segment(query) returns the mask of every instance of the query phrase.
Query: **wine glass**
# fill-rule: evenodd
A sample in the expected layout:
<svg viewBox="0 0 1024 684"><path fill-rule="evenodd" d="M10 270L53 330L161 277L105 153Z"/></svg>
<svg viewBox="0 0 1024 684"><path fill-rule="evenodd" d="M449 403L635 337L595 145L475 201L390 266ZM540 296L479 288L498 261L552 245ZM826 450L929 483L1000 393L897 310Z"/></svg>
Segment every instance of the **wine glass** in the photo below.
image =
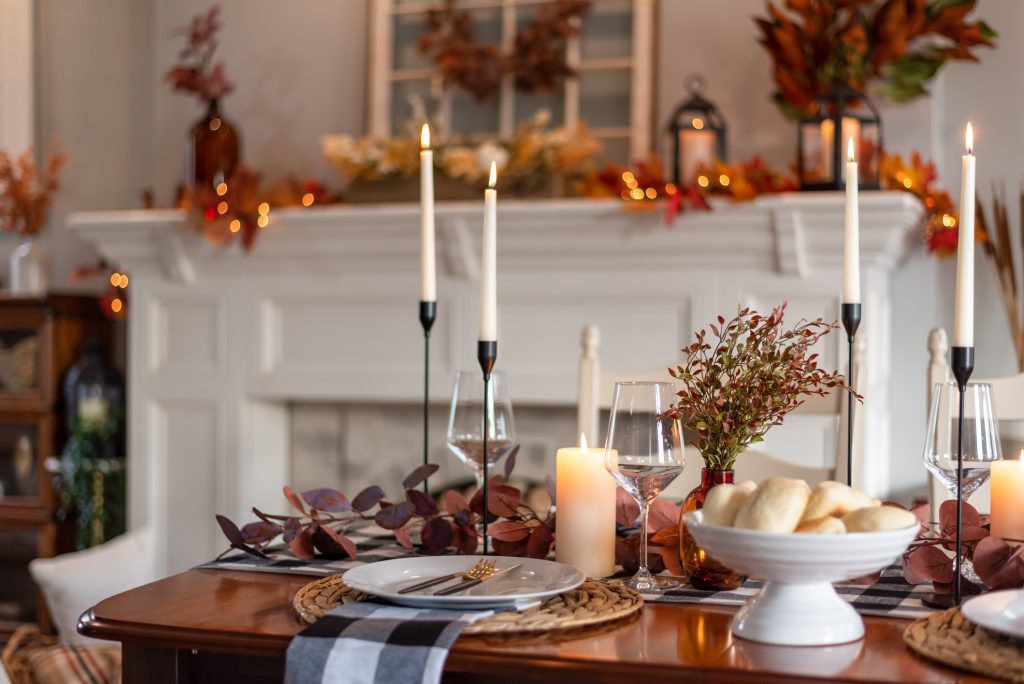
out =
<svg viewBox="0 0 1024 684"><path fill-rule="evenodd" d="M963 458L962 478L958 485L958 429L960 410L960 395L956 382L935 383L924 452L925 467L955 496L959 487L964 502L990 477L990 462L1001 459L1001 447L998 432L998 424L991 396L991 385L987 383L968 383L964 391ZM968 559L961 559L961 574L972 581L980 581Z"/></svg>
<svg viewBox="0 0 1024 684"><path fill-rule="evenodd" d="M483 401L484 385L482 371L457 371L454 384L446 440L449 450L459 459L473 468L478 487L483 486L483 424L484 416ZM511 402L508 397L507 383L502 372L493 372L490 379L488 410L487 446L489 472L493 472L493 466L512 449L515 437L515 432Z"/></svg>
<svg viewBox="0 0 1024 684"><path fill-rule="evenodd" d="M647 568L647 525L649 505L684 469L684 457L681 426L678 420L667 415L673 401L674 393L671 383L655 382L620 382L615 385L607 435L605 460L607 469L618 482L639 504L641 533L640 567L635 575L623 583L628 587L642 593L657 593L679 585L675 580L653 576Z"/></svg>

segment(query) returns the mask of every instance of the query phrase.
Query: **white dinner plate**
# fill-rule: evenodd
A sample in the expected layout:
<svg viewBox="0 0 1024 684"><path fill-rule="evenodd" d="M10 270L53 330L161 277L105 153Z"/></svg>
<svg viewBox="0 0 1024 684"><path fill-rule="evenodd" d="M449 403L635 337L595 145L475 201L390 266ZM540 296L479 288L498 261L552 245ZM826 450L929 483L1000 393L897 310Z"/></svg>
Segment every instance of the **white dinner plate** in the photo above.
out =
<svg viewBox="0 0 1024 684"><path fill-rule="evenodd" d="M575 567L551 561L528 558L492 556L498 571L521 563L521 567L493 578L463 592L446 596L433 596L434 592L452 585L456 580L408 594L398 594L402 588L433 578L456 572L468 571L479 560L480 556L448 556L426 557L422 556L396 559L365 564L347 571L343 577L345 585L400 605L418 607L484 609L489 608L520 608L577 587L585 581L585 575Z"/></svg>
<svg viewBox="0 0 1024 684"><path fill-rule="evenodd" d="M962 608L963 615L969 620L985 628L1016 638L1024 638L1024 589L1010 589L983 594L975 597L965 602Z"/></svg>

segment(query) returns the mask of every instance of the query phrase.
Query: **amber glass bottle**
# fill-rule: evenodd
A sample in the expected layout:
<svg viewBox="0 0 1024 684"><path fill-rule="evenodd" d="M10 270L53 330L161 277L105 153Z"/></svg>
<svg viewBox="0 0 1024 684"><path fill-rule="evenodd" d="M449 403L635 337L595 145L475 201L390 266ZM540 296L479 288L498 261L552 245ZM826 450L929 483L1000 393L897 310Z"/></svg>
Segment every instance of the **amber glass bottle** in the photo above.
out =
<svg viewBox="0 0 1024 684"><path fill-rule="evenodd" d="M681 563L690 582L695 588L707 590L731 590L740 586L746 578L742 575L726 567L708 555L688 532L684 520L686 513L701 509L708 493L712 487L721 484L732 484L734 480L734 471L702 468L700 484L689 493L684 502L679 531Z"/></svg>
<svg viewBox="0 0 1024 684"><path fill-rule="evenodd" d="M239 136L234 126L221 115L218 99L212 97L205 115L193 125L188 136L186 175L186 184L193 187L211 187L227 180L237 167L240 154L240 143Z"/></svg>

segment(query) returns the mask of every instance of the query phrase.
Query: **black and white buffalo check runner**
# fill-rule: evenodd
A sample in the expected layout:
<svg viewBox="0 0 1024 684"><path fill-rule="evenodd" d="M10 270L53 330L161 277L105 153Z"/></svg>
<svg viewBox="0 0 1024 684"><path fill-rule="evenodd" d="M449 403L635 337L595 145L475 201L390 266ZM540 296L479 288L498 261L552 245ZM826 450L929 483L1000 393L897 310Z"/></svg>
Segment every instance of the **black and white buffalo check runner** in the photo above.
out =
<svg viewBox="0 0 1024 684"><path fill-rule="evenodd" d="M491 615L490 611L465 611L405 608L368 601L339 606L297 635L292 641L287 651L286 684L393 684L436 684L440 679L448 651L463 629L476 620Z"/></svg>
<svg viewBox="0 0 1024 684"><path fill-rule="evenodd" d="M359 553L357 559L328 560L318 559L307 561L297 560L284 546L268 551L271 560L260 559L240 552L206 564L202 567L324 576L343 573L347 570L363 564L413 555L413 551L399 546L391 533L373 525L350 530L346 534L356 543ZM843 583L835 585L836 591L861 614L915 619L934 611L922 603L922 598L932 593L929 585L911 585L904 580L898 563L883 571L881 579L870 585ZM761 589L763 582L748 579L740 588L732 591L713 592L684 587L656 595L644 596L645 601L667 603L698 603L739 606Z"/></svg>

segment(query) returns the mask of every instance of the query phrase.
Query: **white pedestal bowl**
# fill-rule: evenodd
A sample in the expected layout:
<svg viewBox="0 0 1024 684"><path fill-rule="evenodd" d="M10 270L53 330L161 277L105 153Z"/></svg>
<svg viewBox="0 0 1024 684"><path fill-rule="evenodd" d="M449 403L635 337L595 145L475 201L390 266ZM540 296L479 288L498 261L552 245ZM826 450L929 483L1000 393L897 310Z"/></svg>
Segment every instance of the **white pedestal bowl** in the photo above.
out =
<svg viewBox="0 0 1024 684"><path fill-rule="evenodd" d="M835 592L832 583L864 576L888 566L902 554L917 535L918 526L893 531L851 533L838 535L769 533L703 524L701 511L686 513L685 521L689 531L708 554L732 569L765 582L763 589L745 604L732 622L732 632L742 638L764 643L799 646L840 644L858 640L864 636L863 622L853 608Z"/></svg>

